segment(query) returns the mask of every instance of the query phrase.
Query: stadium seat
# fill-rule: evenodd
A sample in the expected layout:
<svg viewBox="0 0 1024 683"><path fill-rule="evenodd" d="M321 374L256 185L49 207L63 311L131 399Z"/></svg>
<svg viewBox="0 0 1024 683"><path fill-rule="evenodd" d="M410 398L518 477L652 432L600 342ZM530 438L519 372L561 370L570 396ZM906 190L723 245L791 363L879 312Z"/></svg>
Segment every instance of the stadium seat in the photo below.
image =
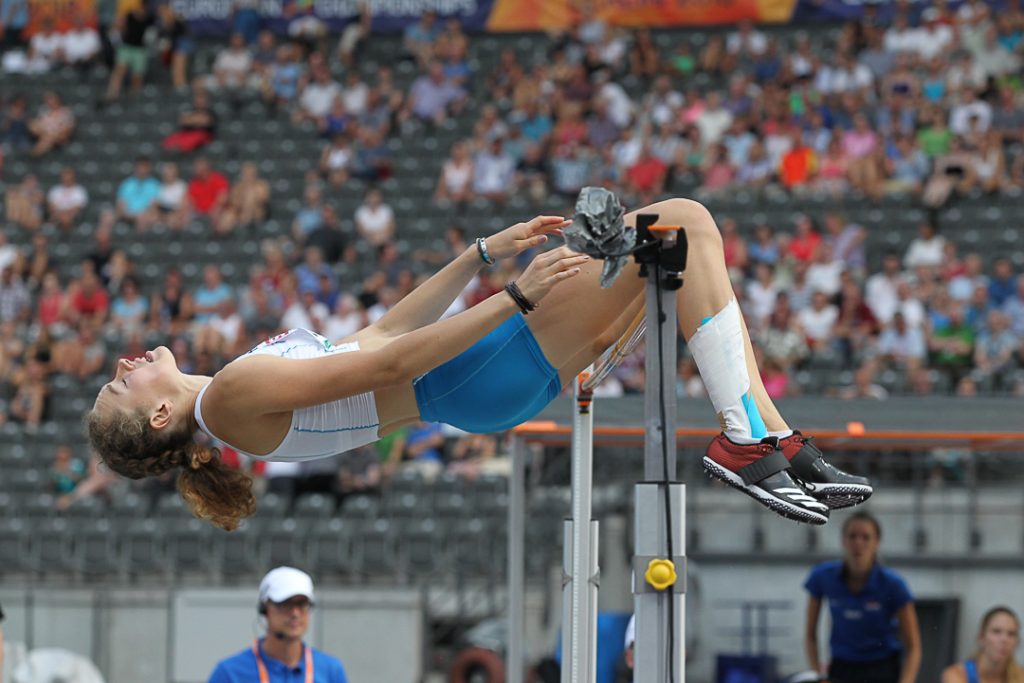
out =
<svg viewBox="0 0 1024 683"><path fill-rule="evenodd" d="M173 568L168 559L168 551L165 525L155 519L135 518L119 525L119 535L121 546L122 574L134 577L150 575L169 575L173 573Z"/></svg>
<svg viewBox="0 0 1024 683"><path fill-rule="evenodd" d="M399 570L399 559L396 536L390 521L384 518L362 523L356 535L358 567L359 574L364 580L391 582Z"/></svg>
<svg viewBox="0 0 1024 683"><path fill-rule="evenodd" d="M262 564L269 567L285 565L292 566L302 565L308 563L307 530L305 523L295 519L286 517L267 521L262 527L262 531L259 535L259 544L258 555Z"/></svg>
<svg viewBox="0 0 1024 683"><path fill-rule="evenodd" d="M444 548L444 539L436 522L432 519L419 519L417 520L405 520L399 527L399 551L401 555L403 577L423 578L429 577L441 571L444 566L445 555Z"/></svg>
<svg viewBox="0 0 1024 683"><path fill-rule="evenodd" d="M37 549L30 543L31 537L29 527L24 519L2 516L0 520L0 575L23 573L33 570L37 563L32 553Z"/></svg>
<svg viewBox="0 0 1024 683"><path fill-rule="evenodd" d="M335 507L335 500L333 496L325 494L315 493L301 496L296 499L293 514L297 517L304 519L317 518L328 518L333 514Z"/></svg>
<svg viewBox="0 0 1024 683"><path fill-rule="evenodd" d="M211 541L214 532L207 522L197 519L188 519L165 517L161 522L167 530L168 558L172 572L176 575L191 574L209 574L216 568L216 559Z"/></svg>
<svg viewBox="0 0 1024 683"><path fill-rule="evenodd" d="M316 520L311 530L306 532L310 538L308 564L320 575L325 574L335 576L342 575L347 577L352 575L360 564L355 556L355 544L353 540L353 522L337 518Z"/></svg>
<svg viewBox="0 0 1024 683"><path fill-rule="evenodd" d="M120 540L114 526L108 519L79 519L72 523L73 543L75 550L74 555L78 564L78 572L87 577L100 578L117 575L122 571L123 563L120 553Z"/></svg>

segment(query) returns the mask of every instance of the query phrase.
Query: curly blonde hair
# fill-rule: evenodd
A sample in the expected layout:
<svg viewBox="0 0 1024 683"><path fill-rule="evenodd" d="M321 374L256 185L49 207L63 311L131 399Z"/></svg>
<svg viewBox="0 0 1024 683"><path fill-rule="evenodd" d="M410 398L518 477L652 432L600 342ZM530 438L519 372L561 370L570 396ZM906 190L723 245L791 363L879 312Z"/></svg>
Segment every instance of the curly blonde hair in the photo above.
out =
<svg viewBox="0 0 1024 683"><path fill-rule="evenodd" d="M151 428L148 417L143 411L123 412L104 418L94 410L85 415L88 438L93 449L111 470L132 479L157 476L175 468L180 469L177 479L177 489L194 516L228 531L236 529L242 519L253 515L256 507L251 478L245 473L228 467L221 461L219 449L199 446L186 429L158 431Z"/></svg>

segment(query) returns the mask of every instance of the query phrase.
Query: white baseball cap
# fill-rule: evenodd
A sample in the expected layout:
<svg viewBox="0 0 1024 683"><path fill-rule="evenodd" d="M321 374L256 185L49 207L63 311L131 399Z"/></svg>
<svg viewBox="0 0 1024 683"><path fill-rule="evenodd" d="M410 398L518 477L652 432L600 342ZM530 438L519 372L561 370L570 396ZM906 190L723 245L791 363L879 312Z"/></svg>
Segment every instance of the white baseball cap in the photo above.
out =
<svg viewBox="0 0 1024 683"><path fill-rule="evenodd" d="M314 602L313 581L307 573L293 567L283 566L271 570L261 581L259 589L259 603L264 603L268 600L277 603L285 602L290 598L296 596L303 596Z"/></svg>
<svg viewBox="0 0 1024 683"><path fill-rule="evenodd" d="M635 615L630 617L625 633L624 644L624 649L629 649L635 642Z"/></svg>

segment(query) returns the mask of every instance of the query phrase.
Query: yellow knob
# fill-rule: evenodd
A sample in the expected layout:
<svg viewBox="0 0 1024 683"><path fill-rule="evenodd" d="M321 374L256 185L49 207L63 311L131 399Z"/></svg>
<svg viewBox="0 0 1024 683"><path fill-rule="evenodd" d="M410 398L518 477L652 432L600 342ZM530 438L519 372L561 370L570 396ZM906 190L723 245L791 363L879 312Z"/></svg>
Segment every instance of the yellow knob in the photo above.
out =
<svg viewBox="0 0 1024 683"><path fill-rule="evenodd" d="M664 559L654 559L649 562L648 568L645 573L645 578L649 584L657 590L663 590L674 584L678 578L673 561Z"/></svg>

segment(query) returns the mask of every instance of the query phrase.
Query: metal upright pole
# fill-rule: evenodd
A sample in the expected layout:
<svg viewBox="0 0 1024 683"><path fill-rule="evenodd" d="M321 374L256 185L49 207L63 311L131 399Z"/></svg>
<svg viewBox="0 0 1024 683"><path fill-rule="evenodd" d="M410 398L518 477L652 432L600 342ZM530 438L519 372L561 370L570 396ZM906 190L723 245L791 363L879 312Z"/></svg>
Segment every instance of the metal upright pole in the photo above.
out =
<svg viewBox="0 0 1024 683"><path fill-rule="evenodd" d="M573 423L571 476L572 516L564 525L563 566L563 602L561 683L594 683L596 676L596 628L599 573L598 564L598 522L592 519L593 437L592 392L581 387L587 373L583 373L576 379L574 392L575 406Z"/></svg>
<svg viewBox="0 0 1024 683"><path fill-rule="evenodd" d="M685 553L685 487L676 480L676 437L677 285L685 260L685 236L680 228L677 233L667 233L660 229L652 236L648 232L657 216L638 219L638 230L661 243L647 249L643 261L647 279L646 294L647 320L645 410L644 481L636 485L635 493L635 547L633 583L636 621L635 664L634 680L646 683L682 683L685 679L684 627ZM684 242L681 246L674 246L675 234Z"/></svg>
<svg viewBox="0 0 1024 683"><path fill-rule="evenodd" d="M506 656L506 680L510 683L523 683L525 679L524 672L524 649L523 644L524 630L525 564L524 548L526 503L525 498L525 464L526 450L523 438L513 433L511 449L512 468L509 483L508 552L508 593L507 597L508 621L508 646Z"/></svg>

